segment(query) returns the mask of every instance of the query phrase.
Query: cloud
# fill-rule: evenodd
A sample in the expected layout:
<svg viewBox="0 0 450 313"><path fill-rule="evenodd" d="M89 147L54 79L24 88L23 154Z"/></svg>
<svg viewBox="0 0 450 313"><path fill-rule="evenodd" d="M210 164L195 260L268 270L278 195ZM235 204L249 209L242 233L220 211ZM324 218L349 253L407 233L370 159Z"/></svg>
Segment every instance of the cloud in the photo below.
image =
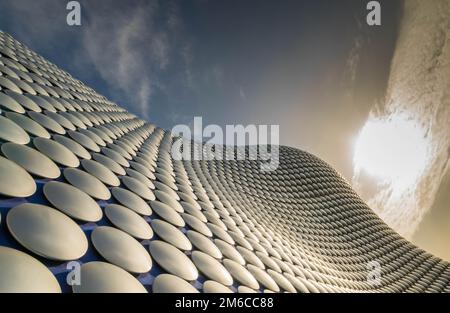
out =
<svg viewBox="0 0 450 313"><path fill-rule="evenodd" d="M246 100L247 98L246 94L242 86L240 87L239 88L239 95L242 100Z"/></svg>
<svg viewBox="0 0 450 313"><path fill-rule="evenodd" d="M185 72L184 73L184 84L189 87L189 88L194 89L196 88L195 83L194 75L192 71L192 66L194 58L192 44L188 42L182 47L181 52L182 59L184 63Z"/></svg>
<svg viewBox="0 0 450 313"><path fill-rule="evenodd" d="M71 27L66 24L66 1L54 0L42 0L38 1L18 0L16 1L0 1L0 27L28 45L32 49L50 58L54 63L56 58L64 68L80 73L83 78L89 78L91 84L105 86L108 90L103 90L111 100L116 101L127 109L143 118L148 120L155 96L163 94L167 102L171 102L176 92L176 86L193 88L195 79L191 68L194 58L192 46L184 29L184 23L178 3L171 1L154 0L106 1L81 1L82 26Z"/></svg>
<svg viewBox="0 0 450 313"><path fill-rule="evenodd" d="M450 56L449 34L450 7L447 0L438 0L431 2L425 2L417 0L405 1L405 9L398 40L392 63L387 93L384 106L379 111L373 111L367 123L372 123L376 121L391 121L400 116L407 116L409 121L423 131L423 138L427 143L427 163L425 169L419 173L416 179L400 190L394 188L392 184L386 184L378 187L375 193L368 197L368 203L380 216L384 221L405 237L411 238L425 215L432 207L442 181L449 169L450 129L450 93L448 87L450 83L450 69L447 64ZM355 176L354 185L359 186L363 178L359 175ZM421 147L417 147L417 151L411 153L417 153ZM411 136L404 140L412 140Z"/></svg>
<svg viewBox="0 0 450 313"><path fill-rule="evenodd" d="M357 76L358 71L361 61L361 55L366 44L368 39L368 37L363 27L362 21L360 16L354 16L353 18L357 27L358 33L354 39L353 37L353 42L345 63L345 67L343 73L342 81L341 82L345 85L343 86L347 91L347 93L352 93L352 89L354 88Z"/></svg>
<svg viewBox="0 0 450 313"><path fill-rule="evenodd" d="M346 68L344 72L344 76L348 79L348 81L352 86L356 80L356 76L361 57L360 56L361 51L363 44L363 37L361 36L357 36L354 40L354 41L353 45L349 53L346 63Z"/></svg>
<svg viewBox="0 0 450 313"><path fill-rule="evenodd" d="M86 11L98 13L89 20L84 31L83 42L87 54L95 68L104 80L113 88L120 93L125 95L127 99L135 99L137 112L142 117L148 119L152 103L152 97L156 91L164 90L164 83L160 77L167 70L175 56L174 52L178 46L177 40L180 35L182 21L179 16L175 4L171 3L165 11L159 1L148 1L136 6L123 5L111 6L102 3L92 2L86 3ZM160 18L166 16L165 20Z"/></svg>

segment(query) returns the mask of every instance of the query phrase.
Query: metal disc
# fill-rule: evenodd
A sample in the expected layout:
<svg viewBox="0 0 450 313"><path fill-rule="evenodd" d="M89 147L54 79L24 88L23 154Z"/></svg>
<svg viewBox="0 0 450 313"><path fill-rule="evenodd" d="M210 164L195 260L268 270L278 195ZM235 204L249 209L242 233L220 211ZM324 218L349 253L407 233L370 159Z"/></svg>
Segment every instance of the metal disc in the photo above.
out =
<svg viewBox="0 0 450 313"><path fill-rule="evenodd" d="M26 197L30 196L35 193L36 189L36 184L32 177L21 167L15 163L5 158L0 156L0 194L5 196L16 197Z"/></svg>
<svg viewBox="0 0 450 313"><path fill-rule="evenodd" d="M95 228L91 235L92 242L98 252L107 260L116 265L121 267L126 270L133 273L145 273L151 270L152 264L152 260L146 249L135 239L128 234L116 228L107 226L100 226Z"/></svg>
<svg viewBox="0 0 450 313"><path fill-rule="evenodd" d="M41 177L54 179L60 176L60 171L57 165L53 161L43 154L38 151L27 146L17 144L13 143L6 143L1 146L2 152L7 158L21 166L30 173Z"/></svg>
<svg viewBox="0 0 450 313"><path fill-rule="evenodd" d="M52 181L45 184L43 190L45 196L51 204L61 211L70 216L81 221L94 222L99 221L102 217L103 214L101 209L97 203L88 195L79 189L71 185L65 183L54 181Z"/></svg>
<svg viewBox="0 0 450 313"><path fill-rule="evenodd" d="M23 128L21 127L11 120L3 116L0 116L0 140L12 142L19 144L27 144L30 140L30 138Z"/></svg>
<svg viewBox="0 0 450 313"><path fill-rule="evenodd" d="M154 240L150 242L149 249L152 256L155 261L163 268L168 272L179 277L189 281L195 280L198 276L198 272L195 266L189 258L183 253L179 250L173 246L165 242L158 240Z"/></svg>
<svg viewBox="0 0 450 313"><path fill-rule="evenodd" d="M63 173L66 180L72 185L78 188L94 198L102 200L108 200L111 196L111 194L107 187L96 177L86 172L79 169L71 168L66 168Z"/></svg>
<svg viewBox="0 0 450 313"><path fill-rule="evenodd" d="M36 137L33 141L34 146L41 152L47 156L54 161L62 165L69 167L78 167L80 163L78 159L69 149L57 142L51 139Z"/></svg>
<svg viewBox="0 0 450 313"><path fill-rule="evenodd" d="M144 200L134 193L126 189L118 187L114 187L112 190L113 195L116 200L125 206L131 209L137 213L143 215L148 216L152 214L152 210L149 206Z"/></svg>
<svg viewBox="0 0 450 313"><path fill-rule="evenodd" d="M155 279L153 283L152 288L153 293L199 293L199 291L190 284L184 280L176 276L169 274L159 274Z"/></svg>
<svg viewBox="0 0 450 313"><path fill-rule="evenodd" d="M159 237L168 243L169 243L182 250L192 250L192 245L188 238L176 227L169 223L159 219L154 219L151 223L152 228Z"/></svg>
<svg viewBox="0 0 450 313"><path fill-rule="evenodd" d="M37 260L29 255L17 250L11 248L0 246L0 293L60 293L61 289L59 284L55 277L50 271L50 270Z"/></svg>
<svg viewBox="0 0 450 313"><path fill-rule="evenodd" d="M114 204L109 204L105 209L105 214L111 222L115 226L131 235L136 238L144 240L149 239L153 237L153 231L149 224L140 216L136 213L130 209L120 205Z"/></svg>
<svg viewBox="0 0 450 313"><path fill-rule="evenodd" d="M86 253L88 245L87 239L79 226L71 219L64 214L52 208L42 205L29 203L25 203L12 208L8 213L6 219L8 228L15 239L28 249L39 255L49 259L62 261L78 259Z"/></svg>
<svg viewBox="0 0 450 313"><path fill-rule="evenodd" d="M207 277L216 281L220 283L229 286L233 284L233 280L230 274L220 262L209 255L199 251L192 251L192 259L197 268L201 272Z"/></svg>
<svg viewBox="0 0 450 313"><path fill-rule="evenodd" d="M83 264L80 269L80 284L76 284L72 287L74 293L145 293L147 292L143 285L134 277L130 273L115 265L104 262L98 262L96 261Z"/></svg>

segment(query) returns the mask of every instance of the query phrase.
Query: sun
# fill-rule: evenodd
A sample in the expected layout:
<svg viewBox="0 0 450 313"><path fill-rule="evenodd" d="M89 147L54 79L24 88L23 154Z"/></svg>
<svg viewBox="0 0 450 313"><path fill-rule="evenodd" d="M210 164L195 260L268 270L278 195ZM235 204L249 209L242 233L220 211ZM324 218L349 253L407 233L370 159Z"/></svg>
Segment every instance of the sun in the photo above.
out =
<svg viewBox="0 0 450 313"><path fill-rule="evenodd" d="M414 184L424 171L429 161L429 151L430 145L424 130L416 121L402 114L396 114L383 119L371 117L362 128L356 141L353 160L355 168L355 174L363 171L384 183L389 183L396 189L404 189Z"/></svg>

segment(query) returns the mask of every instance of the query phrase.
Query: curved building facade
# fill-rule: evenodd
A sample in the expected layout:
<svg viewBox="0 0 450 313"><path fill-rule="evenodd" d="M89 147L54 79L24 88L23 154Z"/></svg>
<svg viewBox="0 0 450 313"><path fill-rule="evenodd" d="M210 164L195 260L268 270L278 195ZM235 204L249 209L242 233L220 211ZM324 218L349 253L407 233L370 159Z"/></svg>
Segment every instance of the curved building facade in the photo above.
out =
<svg viewBox="0 0 450 313"><path fill-rule="evenodd" d="M323 161L308 153L288 147L280 147L278 169L267 172L261 171L259 160L224 160L178 161L171 158L172 137L170 133L132 115L4 33L0 32L0 223L0 292L347 292L450 292L450 264L416 247L387 226L358 196L339 174Z"/></svg>

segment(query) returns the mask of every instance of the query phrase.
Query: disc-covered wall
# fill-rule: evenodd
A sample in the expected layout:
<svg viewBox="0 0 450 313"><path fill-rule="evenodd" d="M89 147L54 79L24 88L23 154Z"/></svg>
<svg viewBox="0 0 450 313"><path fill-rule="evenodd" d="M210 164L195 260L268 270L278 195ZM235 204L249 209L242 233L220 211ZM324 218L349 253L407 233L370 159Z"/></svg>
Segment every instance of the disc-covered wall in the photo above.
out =
<svg viewBox="0 0 450 313"><path fill-rule="evenodd" d="M27 48L7 34L0 32L0 283L0 292L287 292L450 292L450 269L449 264L417 248L394 232L379 219L332 168L311 154L287 147L280 147L280 165L275 171L262 172L258 160L175 161L171 156L172 137L170 133L134 116ZM79 281L69 286L67 278L69 273L79 273ZM379 266L378 277L372 280L372 266Z"/></svg>

